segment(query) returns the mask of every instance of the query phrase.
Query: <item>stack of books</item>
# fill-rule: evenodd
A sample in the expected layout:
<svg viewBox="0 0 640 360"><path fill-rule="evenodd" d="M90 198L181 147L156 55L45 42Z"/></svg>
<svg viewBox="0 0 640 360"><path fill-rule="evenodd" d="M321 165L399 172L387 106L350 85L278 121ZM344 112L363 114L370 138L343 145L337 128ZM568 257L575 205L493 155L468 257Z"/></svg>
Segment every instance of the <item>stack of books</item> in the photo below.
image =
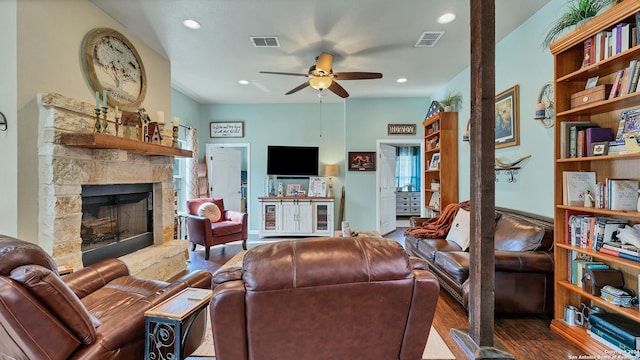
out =
<svg viewBox="0 0 640 360"><path fill-rule="evenodd" d="M592 313L589 318L590 329L586 331L593 338L621 354L626 354L632 356L640 355L640 323L620 314L612 313Z"/></svg>

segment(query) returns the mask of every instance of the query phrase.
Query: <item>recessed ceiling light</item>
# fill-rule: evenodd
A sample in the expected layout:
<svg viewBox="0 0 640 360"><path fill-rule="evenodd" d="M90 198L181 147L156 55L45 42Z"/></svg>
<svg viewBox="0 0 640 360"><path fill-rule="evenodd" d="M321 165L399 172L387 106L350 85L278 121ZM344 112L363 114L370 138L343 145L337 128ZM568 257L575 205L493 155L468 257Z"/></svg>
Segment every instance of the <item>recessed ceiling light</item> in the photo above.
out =
<svg viewBox="0 0 640 360"><path fill-rule="evenodd" d="M200 29L201 25L196 21L192 19L188 19L183 21L184 26L191 29Z"/></svg>
<svg viewBox="0 0 640 360"><path fill-rule="evenodd" d="M249 83L249 81L247 80L239 80L238 83L244 85L248 85Z"/></svg>
<svg viewBox="0 0 640 360"><path fill-rule="evenodd" d="M399 78L395 81L398 83L403 83L407 82L407 78Z"/></svg>
<svg viewBox="0 0 640 360"><path fill-rule="evenodd" d="M452 13L445 13L438 18L438 23L443 24L449 23L453 21L456 17L456 15Z"/></svg>

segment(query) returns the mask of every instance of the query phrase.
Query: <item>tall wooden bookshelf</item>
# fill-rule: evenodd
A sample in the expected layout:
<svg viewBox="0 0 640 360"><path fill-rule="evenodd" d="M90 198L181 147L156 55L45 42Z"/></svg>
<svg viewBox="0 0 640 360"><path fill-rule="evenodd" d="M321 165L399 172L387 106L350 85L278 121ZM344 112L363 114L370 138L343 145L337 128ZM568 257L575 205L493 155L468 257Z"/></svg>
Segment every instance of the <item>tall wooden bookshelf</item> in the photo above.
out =
<svg viewBox="0 0 640 360"><path fill-rule="evenodd" d="M439 112L423 121L424 131L424 155L425 167L424 196L425 206L433 216L437 216L444 207L449 204L458 202L458 130L458 112ZM429 166L433 160L434 155L439 156L439 165L434 169ZM439 196L440 200L438 205L435 207L431 199ZM432 183L435 181L439 182L439 189L434 189Z"/></svg>
<svg viewBox="0 0 640 360"><path fill-rule="evenodd" d="M607 178L623 178L640 179L640 154L612 155L577 158L565 158L560 154L561 144L560 128L564 121L587 120L615 130L622 111L640 107L640 92L633 93L591 103L572 109L570 105L571 95L585 89L586 80L599 75L599 84L612 84L617 71L629 66L629 62L634 59L640 59L640 45L583 68L584 41L601 31L609 31L619 23L635 23L635 15L640 9L640 1L623 1L552 44L550 49L554 57L555 99L556 124L554 132L554 170L555 176L554 187L555 248L554 252L555 268L555 279L554 318L551 323L551 329L572 342L591 355L610 355L612 350L589 336L584 327L572 327L563 322L564 305L573 305L579 308L582 303L603 308L609 312L615 312L640 322L640 312L637 306L633 308L624 308L610 304L598 297L593 296L572 284L569 278L572 257L576 254L584 254L591 257L595 260L605 262L612 268L620 270L624 274L625 286L634 289L637 294L640 269L640 263L567 244L564 241L567 226L565 217L567 210L576 210L585 212L594 216L621 217L628 218L631 224L640 222L640 213L615 211L597 208L588 208L563 205L563 171L592 171L596 173L596 182L602 182Z"/></svg>

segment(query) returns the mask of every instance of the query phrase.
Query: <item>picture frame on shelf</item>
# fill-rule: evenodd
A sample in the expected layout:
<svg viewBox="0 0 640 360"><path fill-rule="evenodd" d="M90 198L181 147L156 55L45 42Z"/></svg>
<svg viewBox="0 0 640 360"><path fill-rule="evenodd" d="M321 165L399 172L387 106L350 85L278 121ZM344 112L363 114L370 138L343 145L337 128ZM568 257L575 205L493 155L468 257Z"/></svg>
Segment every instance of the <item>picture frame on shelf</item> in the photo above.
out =
<svg viewBox="0 0 640 360"><path fill-rule="evenodd" d="M519 145L519 87L516 83L516 85L498 94L495 99L495 148L504 148Z"/></svg>
<svg viewBox="0 0 640 360"><path fill-rule="evenodd" d="M599 79L599 76L595 76L588 79L585 86L585 90L593 88L596 86Z"/></svg>
<svg viewBox="0 0 640 360"><path fill-rule="evenodd" d="M326 197L327 187L327 177L309 177L309 185L307 193L308 197Z"/></svg>
<svg viewBox="0 0 640 360"><path fill-rule="evenodd" d="M375 152L348 152L348 171L376 171Z"/></svg>
<svg viewBox="0 0 640 360"><path fill-rule="evenodd" d="M244 138L244 122L240 121L234 121L232 122L210 122L210 138Z"/></svg>
<svg viewBox="0 0 640 360"><path fill-rule="evenodd" d="M429 166L428 170L437 170L439 169L440 159L440 153L434 153L432 156L430 163L429 161Z"/></svg>
<svg viewBox="0 0 640 360"><path fill-rule="evenodd" d="M608 151L609 142L608 141L605 141L601 142L596 142L592 143L591 155L594 156L600 156L607 155Z"/></svg>
<svg viewBox="0 0 640 360"><path fill-rule="evenodd" d="M286 196L298 196L300 192L301 188L301 184L287 184L286 187Z"/></svg>

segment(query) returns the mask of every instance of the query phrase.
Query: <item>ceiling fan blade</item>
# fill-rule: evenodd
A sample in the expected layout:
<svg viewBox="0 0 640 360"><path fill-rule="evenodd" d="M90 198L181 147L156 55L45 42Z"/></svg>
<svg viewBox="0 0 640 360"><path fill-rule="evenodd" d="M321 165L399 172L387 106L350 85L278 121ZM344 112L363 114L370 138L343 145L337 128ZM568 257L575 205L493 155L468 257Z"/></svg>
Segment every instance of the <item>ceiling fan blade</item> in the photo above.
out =
<svg viewBox="0 0 640 360"><path fill-rule="evenodd" d="M310 85L309 81L308 81L304 83L286 93L285 95L289 95L301 90L309 86Z"/></svg>
<svg viewBox="0 0 640 360"><path fill-rule="evenodd" d="M333 74L336 79L343 80L353 80L374 79L383 78L383 73L367 72L340 72Z"/></svg>
<svg viewBox="0 0 640 360"><path fill-rule="evenodd" d="M295 76L299 76L308 77L308 74L293 73L281 72L259 71L261 72L258 73L269 74L284 75Z"/></svg>
<svg viewBox="0 0 640 360"><path fill-rule="evenodd" d="M333 92L337 95L343 98L345 98L349 97L349 95L345 89L334 80L327 90L329 90Z"/></svg>

